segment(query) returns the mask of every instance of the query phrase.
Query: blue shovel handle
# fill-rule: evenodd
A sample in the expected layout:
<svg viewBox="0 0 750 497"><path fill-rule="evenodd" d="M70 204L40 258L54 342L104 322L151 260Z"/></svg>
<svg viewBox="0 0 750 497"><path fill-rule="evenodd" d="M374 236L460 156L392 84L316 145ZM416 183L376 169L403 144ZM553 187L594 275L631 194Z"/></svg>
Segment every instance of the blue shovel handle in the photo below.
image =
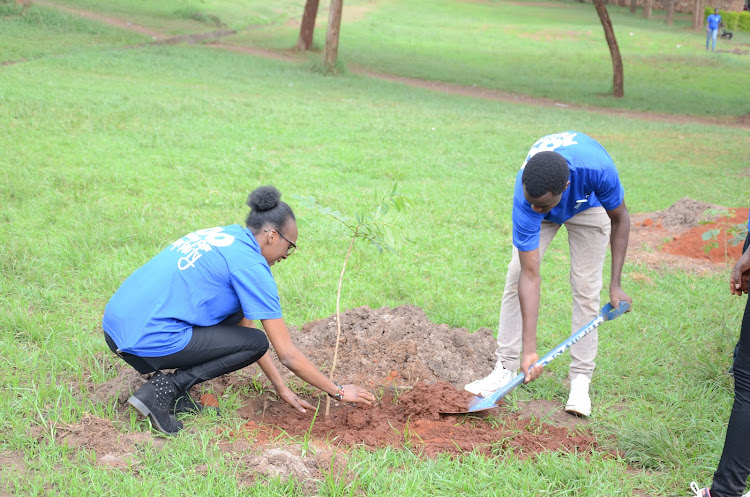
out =
<svg viewBox="0 0 750 497"><path fill-rule="evenodd" d="M604 322L614 319L629 310L630 306L628 302L624 301L620 301L617 308L613 308L612 304L608 302L601 310L598 316L593 320L568 338L539 360L532 366L545 366L572 346ZM513 378L513 380L500 389L496 391L488 397L476 397L470 401L468 411L473 412L487 409L495 407L495 404L506 395L524 382L524 374L520 373Z"/></svg>

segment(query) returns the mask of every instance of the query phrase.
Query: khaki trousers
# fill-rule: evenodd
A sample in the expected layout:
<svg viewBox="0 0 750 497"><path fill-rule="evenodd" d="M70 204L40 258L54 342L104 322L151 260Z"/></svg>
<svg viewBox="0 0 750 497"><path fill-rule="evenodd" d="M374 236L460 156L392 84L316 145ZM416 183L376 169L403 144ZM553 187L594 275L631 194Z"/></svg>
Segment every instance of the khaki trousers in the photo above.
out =
<svg viewBox="0 0 750 497"><path fill-rule="evenodd" d="M571 335L597 317L600 309L600 294L602 287L602 271L610 236L611 226L609 217L603 207L594 207L577 214L564 223L568 233L570 257L570 281L573 299ZM501 307L496 356L505 368L512 371L518 370L520 366L520 355L522 347L522 322L518 288L520 265L518 250L514 247L511 261L509 265ZM589 334L571 347L570 352L572 360L569 368L570 379L574 378L577 374L583 374L590 378L594 372L598 341L597 329ZM559 225L543 220L541 227L539 252L542 257L559 229ZM545 308L540 304L540 315L539 324L544 326ZM549 351L538 351L540 357Z"/></svg>

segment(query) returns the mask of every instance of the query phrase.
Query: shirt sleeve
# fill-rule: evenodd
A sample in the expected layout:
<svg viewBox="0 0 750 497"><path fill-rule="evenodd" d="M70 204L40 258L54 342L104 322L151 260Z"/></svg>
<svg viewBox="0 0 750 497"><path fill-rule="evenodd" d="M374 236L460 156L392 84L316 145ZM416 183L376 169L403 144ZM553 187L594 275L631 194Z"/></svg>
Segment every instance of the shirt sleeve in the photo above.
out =
<svg viewBox="0 0 750 497"><path fill-rule="evenodd" d="M230 273L231 283L239 299L245 317L252 320L269 319L279 319L282 315L277 286L269 268L260 264L242 268Z"/></svg>
<svg viewBox="0 0 750 497"><path fill-rule="evenodd" d="M595 191L596 197L606 210L612 210L620 206L624 200L624 189L619 179L619 174L613 163L603 168Z"/></svg>
<svg viewBox="0 0 750 497"><path fill-rule="evenodd" d="M524 199L519 199L514 195L512 215L513 227L513 245L520 251L526 252L539 248L541 225L544 215L533 211Z"/></svg>

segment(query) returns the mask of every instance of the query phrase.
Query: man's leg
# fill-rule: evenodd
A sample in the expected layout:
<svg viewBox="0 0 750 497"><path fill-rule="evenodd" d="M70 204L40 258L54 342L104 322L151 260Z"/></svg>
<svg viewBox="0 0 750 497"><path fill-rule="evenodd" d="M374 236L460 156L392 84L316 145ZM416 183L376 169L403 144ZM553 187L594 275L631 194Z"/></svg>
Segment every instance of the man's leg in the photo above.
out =
<svg viewBox="0 0 750 497"><path fill-rule="evenodd" d="M571 326L571 333L575 333L598 315L600 308L600 294L602 287L602 273L611 231L610 220L603 207L595 207L586 210L569 219L565 224L568 234L571 261L570 282L573 295L573 308ZM590 379L594 370L598 344L598 330L593 331L570 348L571 355L570 378L574 378L581 373Z"/></svg>
<svg viewBox="0 0 750 497"><path fill-rule="evenodd" d="M507 370L514 371L520 369L520 354L522 347L522 324L520 304L518 293L518 282L520 275L520 263L518 251L514 246L511 261L508 268L500 312L496 355L500 364ZM561 226L554 223L543 221L541 226L539 251L541 259Z"/></svg>
<svg viewBox="0 0 750 497"><path fill-rule="evenodd" d="M735 397L728 424L724 447L720 461L714 476L711 491L712 497L734 497L742 494L745 490L750 472L750 452L747 445L750 438L750 300L747 301L743 318L739 346L734 363Z"/></svg>
<svg viewBox="0 0 750 497"><path fill-rule="evenodd" d="M715 51L715 47L718 31L718 29L714 30L712 30L712 51Z"/></svg>

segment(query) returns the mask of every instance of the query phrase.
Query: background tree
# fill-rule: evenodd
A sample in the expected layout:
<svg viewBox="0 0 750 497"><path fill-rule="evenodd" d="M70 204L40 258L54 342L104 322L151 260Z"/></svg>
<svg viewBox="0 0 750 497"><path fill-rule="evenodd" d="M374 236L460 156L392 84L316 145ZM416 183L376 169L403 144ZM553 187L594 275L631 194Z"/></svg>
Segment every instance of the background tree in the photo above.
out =
<svg viewBox="0 0 750 497"><path fill-rule="evenodd" d="M645 0L643 11L643 17L646 19L651 19L652 15L653 5L653 0Z"/></svg>
<svg viewBox="0 0 750 497"><path fill-rule="evenodd" d="M630 3L630 13L635 14L637 10L637 0L631 0Z"/></svg>
<svg viewBox="0 0 750 497"><path fill-rule="evenodd" d="M613 97L620 98L624 96L624 73L622 59L609 16L603 0L593 0L594 5L598 14L604 30L605 36L611 55L613 66Z"/></svg>
<svg viewBox="0 0 750 497"><path fill-rule="evenodd" d="M300 28L299 38L296 46L297 50L306 51L310 49L312 45L315 25L319 4L319 0L307 0L305 6Z"/></svg>
<svg viewBox="0 0 750 497"><path fill-rule="evenodd" d="M672 25L673 23L676 0L667 0L666 10L666 14L665 23L668 25Z"/></svg>
<svg viewBox="0 0 750 497"><path fill-rule="evenodd" d="M335 71L339 40L339 36L343 4L343 0L331 0L328 24L326 38L326 42L323 55L323 65L326 70L330 72Z"/></svg>
<svg viewBox="0 0 750 497"><path fill-rule="evenodd" d="M692 20L692 28L697 31L701 30L703 26L704 4L704 0L694 0Z"/></svg>

